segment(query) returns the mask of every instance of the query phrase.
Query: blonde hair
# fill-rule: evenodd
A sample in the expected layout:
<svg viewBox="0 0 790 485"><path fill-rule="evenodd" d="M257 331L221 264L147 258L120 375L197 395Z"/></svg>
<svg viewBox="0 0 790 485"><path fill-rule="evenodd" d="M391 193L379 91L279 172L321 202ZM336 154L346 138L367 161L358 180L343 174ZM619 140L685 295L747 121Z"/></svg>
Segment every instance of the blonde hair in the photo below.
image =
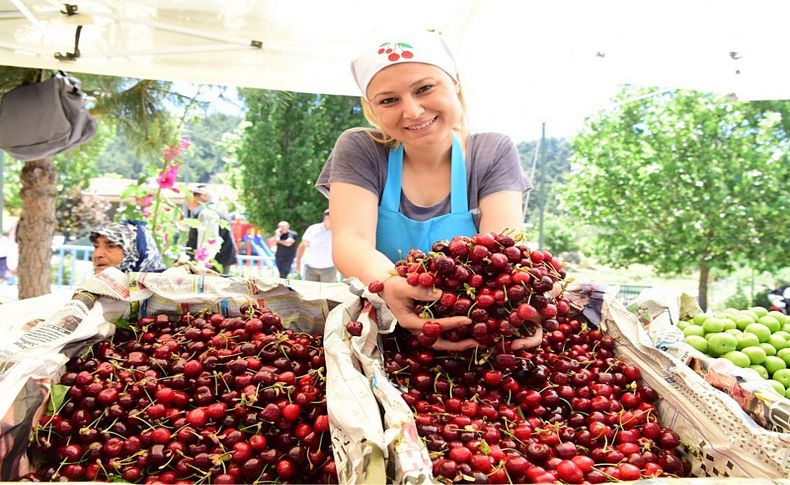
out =
<svg viewBox="0 0 790 485"><path fill-rule="evenodd" d="M386 133L384 131L377 122L374 108L368 100L362 97L361 102L362 111L365 118L373 129L366 129L367 135L375 142L390 148L394 148L398 146L400 142ZM466 125L466 105L460 83L455 86L457 86L457 94L462 110L462 115L457 125L453 128L464 138L469 134Z"/></svg>

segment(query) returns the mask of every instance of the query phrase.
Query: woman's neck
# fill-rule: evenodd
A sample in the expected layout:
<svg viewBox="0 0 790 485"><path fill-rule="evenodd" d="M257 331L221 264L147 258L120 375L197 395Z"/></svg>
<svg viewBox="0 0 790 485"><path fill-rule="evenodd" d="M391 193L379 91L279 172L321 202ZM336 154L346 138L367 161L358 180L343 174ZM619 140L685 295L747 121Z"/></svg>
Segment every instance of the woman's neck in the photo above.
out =
<svg viewBox="0 0 790 485"><path fill-rule="evenodd" d="M439 143L415 146L410 146L404 143L404 162L412 166L414 170L422 171L423 170L434 170L446 165L450 164L452 157L452 137L449 137L446 143ZM462 139L462 151L465 144Z"/></svg>
<svg viewBox="0 0 790 485"><path fill-rule="evenodd" d="M433 171L446 164L449 164L451 160L451 146L437 146L413 148L410 149L404 145L404 163L410 166L416 171Z"/></svg>

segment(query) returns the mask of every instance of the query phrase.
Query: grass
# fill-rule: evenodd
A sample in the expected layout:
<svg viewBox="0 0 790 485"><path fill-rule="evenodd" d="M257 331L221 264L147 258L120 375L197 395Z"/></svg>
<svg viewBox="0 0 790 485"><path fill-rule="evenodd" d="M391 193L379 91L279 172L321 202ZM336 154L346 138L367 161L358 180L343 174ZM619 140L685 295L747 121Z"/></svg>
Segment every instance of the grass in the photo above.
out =
<svg viewBox="0 0 790 485"><path fill-rule="evenodd" d="M679 289L691 294L697 294L698 274L691 274L687 276L678 276L669 278L656 275L650 266L642 265L632 265L626 268L614 268L607 266L588 263L573 265L567 270L567 275L579 281L597 282L620 285L636 285L656 288Z"/></svg>
<svg viewBox="0 0 790 485"><path fill-rule="evenodd" d="M695 296L698 294L699 274L696 270L686 275L664 276L657 275L649 265L632 265L625 268L614 268L600 264L586 257L581 263L571 264L567 270L567 276L578 281L606 283L620 286L633 285L664 289L672 291L681 291ZM790 267L774 273L753 274L749 268L740 268L732 273L715 278L711 282L708 287L708 296L709 308L720 309L725 308L725 301L740 290L744 294L748 297L752 292L752 285L754 293L777 287L781 281L790 281Z"/></svg>
<svg viewBox="0 0 790 485"><path fill-rule="evenodd" d="M607 283L621 286L626 285L633 285L657 288L678 289L691 294L697 294L698 278L697 273L670 277L658 276L650 266L637 264L631 265L625 268L615 268L597 263L591 260L586 260L579 264L571 264L567 270L567 276L579 281Z"/></svg>

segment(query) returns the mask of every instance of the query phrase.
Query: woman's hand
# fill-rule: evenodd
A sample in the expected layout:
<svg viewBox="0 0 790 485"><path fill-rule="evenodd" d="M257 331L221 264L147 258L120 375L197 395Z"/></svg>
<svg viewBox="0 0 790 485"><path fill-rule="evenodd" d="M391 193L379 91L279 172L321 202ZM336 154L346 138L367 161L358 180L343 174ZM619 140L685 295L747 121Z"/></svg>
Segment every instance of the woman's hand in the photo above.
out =
<svg viewBox="0 0 790 485"><path fill-rule="evenodd" d="M431 321L439 323L443 331L469 324L473 321L465 316L458 316L435 319L423 319L416 312L416 301L433 301L439 299L442 294L441 290L409 285L403 277L393 276L384 281L384 289L380 293L400 325L414 334L420 334L424 323ZM537 347L542 343L543 333L540 323L541 318L537 316L535 320L537 324L535 333L528 337L512 340L512 347L513 351ZM462 351L472 348L478 345L474 339L470 338L455 342L440 338L432 347L437 350ZM561 292L561 287L553 289L552 293Z"/></svg>
<svg viewBox="0 0 790 485"><path fill-rule="evenodd" d="M543 336L542 326L538 323L535 333L531 336L527 338L513 340L511 348L515 351L515 350L519 350L531 348L539 346L541 344Z"/></svg>
<svg viewBox="0 0 790 485"><path fill-rule="evenodd" d="M539 346L542 342L543 335L542 324L542 318L538 315L531 321L536 324L536 330L534 334L526 338L513 340L512 345L512 350L520 350ZM550 292L550 295L555 298L562 294L563 288L562 284L560 282L556 282Z"/></svg>
<svg viewBox="0 0 790 485"><path fill-rule="evenodd" d="M431 321L439 323L443 331L469 324L471 323L471 319L464 316L458 316L435 319L423 319L415 311L416 301L433 301L439 299L443 293L439 290L409 285L403 277L393 276L384 281L384 289L379 293L400 325L415 334L420 333L424 323ZM460 351L475 347L478 343L473 339L465 339L457 342L453 342L440 338L432 347L438 350Z"/></svg>

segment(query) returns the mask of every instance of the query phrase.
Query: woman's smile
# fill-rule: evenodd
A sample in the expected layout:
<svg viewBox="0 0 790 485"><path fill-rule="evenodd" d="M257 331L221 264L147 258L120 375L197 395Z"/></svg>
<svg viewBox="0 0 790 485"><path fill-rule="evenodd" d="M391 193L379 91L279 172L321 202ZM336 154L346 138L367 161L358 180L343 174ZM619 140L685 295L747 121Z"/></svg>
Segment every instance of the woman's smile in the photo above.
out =
<svg viewBox="0 0 790 485"><path fill-rule="evenodd" d="M404 129L414 132L420 131L430 127L435 123L438 118L438 115L425 121L418 124L414 124L410 126L406 126Z"/></svg>

